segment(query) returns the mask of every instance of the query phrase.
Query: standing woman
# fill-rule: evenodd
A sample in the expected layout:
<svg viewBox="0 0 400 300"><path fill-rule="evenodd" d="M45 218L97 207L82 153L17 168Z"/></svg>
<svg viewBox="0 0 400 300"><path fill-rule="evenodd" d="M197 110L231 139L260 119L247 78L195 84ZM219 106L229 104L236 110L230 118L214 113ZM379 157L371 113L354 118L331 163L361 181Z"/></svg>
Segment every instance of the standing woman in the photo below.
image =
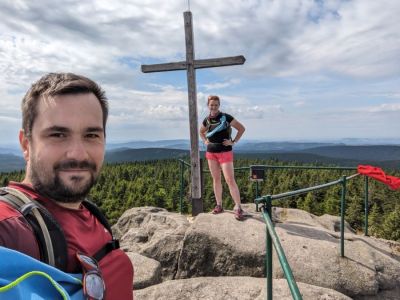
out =
<svg viewBox="0 0 400 300"><path fill-rule="evenodd" d="M231 196L235 203L234 212L236 220L243 220L243 213L241 206L240 193L234 177L233 156L232 147L238 142L245 130L245 127L231 115L224 113L219 110L220 106L220 100L218 96L209 96L208 99L209 116L204 119L200 129L200 137L207 146L206 156L213 181L213 186L216 202L216 206L212 212L218 214L223 212L222 203L222 193L221 170L228 185ZM235 138L232 141L231 134L231 126L237 130Z"/></svg>

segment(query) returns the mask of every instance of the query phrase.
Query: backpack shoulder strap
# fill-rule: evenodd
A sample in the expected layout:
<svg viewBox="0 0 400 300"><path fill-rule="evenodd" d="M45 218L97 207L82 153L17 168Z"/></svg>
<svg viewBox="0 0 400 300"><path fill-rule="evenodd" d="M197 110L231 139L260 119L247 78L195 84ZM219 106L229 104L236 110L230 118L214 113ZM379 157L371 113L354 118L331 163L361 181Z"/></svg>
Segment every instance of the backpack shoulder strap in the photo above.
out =
<svg viewBox="0 0 400 300"><path fill-rule="evenodd" d="M110 252L120 247L119 242L120 241L113 236L112 229L104 214L101 211L96 204L86 199L81 203L99 220L99 222L108 230L112 237L112 240L107 243L93 255L94 258L98 261L99 261Z"/></svg>
<svg viewBox="0 0 400 300"><path fill-rule="evenodd" d="M8 187L0 188L0 200L7 203L22 214L32 228L38 243L42 261L50 265L58 268L62 270L66 270L67 262L67 246L64 234L61 227L48 210L36 201L32 200L22 192L16 189Z"/></svg>
<svg viewBox="0 0 400 300"><path fill-rule="evenodd" d="M103 214L99 208L96 204L89 200L85 199L82 203L84 207L86 207L100 222L110 233L112 236L112 230L110 225L104 214Z"/></svg>
<svg viewBox="0 0 400 300"><path fill-rule="evenodd" d="M20 212L24 217L32 228L38 243L42 261L63 271L67 270L68 261L67 244L63 230L59 224L48 210L38 202L31 199L22 192L16 189L8 187L0 188L0 201L4 201ZM104 215L94 203L85 199L82 203L99 221L112 235L112 240L99 249L93 257L99 261L110 252L119 248L119 241L113 237L111 226Z"/></svg>

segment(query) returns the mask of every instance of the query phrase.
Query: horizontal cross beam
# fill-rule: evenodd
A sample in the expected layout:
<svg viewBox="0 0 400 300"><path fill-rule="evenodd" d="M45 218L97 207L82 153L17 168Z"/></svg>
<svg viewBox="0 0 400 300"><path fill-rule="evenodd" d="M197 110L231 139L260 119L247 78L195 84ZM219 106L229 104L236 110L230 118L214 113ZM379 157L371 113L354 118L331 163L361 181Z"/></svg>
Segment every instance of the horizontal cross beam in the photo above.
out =
<svg viewBox="0 0 400 300"><path fill-rule="evenodd" d="M218 67L236 65L242 65L245 61L245 57L242 55L238 56L228 57L221 58L205 59L194 60L194 68L197 69L214 67ZM187 70L187 61L179 61L181 62L166 63L160 64L142 65L141 68L142 72L144 73L159 72L164 71Z"/></svg>

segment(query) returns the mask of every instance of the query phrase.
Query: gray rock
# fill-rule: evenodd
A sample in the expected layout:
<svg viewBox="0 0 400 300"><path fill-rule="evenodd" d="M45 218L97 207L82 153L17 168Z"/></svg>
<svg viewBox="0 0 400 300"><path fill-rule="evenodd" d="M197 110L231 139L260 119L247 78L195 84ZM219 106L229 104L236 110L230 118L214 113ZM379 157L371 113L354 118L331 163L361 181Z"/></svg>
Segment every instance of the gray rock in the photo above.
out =
<svg viewBox="0 0 400 300"><path fill-rule="evenodd" d="M265 223L260 213L255 212L254 205L247 207L246 219L241 222L235 220L232 212L228 211L218 215L200 214L189 223L186 217L156 208L137 208L127 211L118 222L115 229L122 238L121 246L126 250L137 252L160 262L162 267L162 279L182 279L198 277L240 276L265 277ZM399 299L400 279L400 243L356 235L349 227L345 230L345 258L340 257L340 232L338 232L338 218L330 216L317 217L302 210L274 208L273 215L276 230L296 280L311 285L332 289L358 300L390 300ZM283 273L275 252L273 256L273 278L283 278ZM184 298L186 294L190 295L190 286L181 284L183 291L178 293ZM196 281L188 281L197 286ZM313 299L331 299L322 297ZM181 281L172 281L177 284Z"/></svg>
<svg viewBox="0 0 400 300"><path fill-rule="evenodd" d="M179 254L182 247L184 235L186 230L190 225L185 216L175 213L170 213L164 209L152 207L140 207L138 208L133 208L125 212L114 226L113 230L120 236L121 248L126 251L139 253L147 257L152 258L160 262L162 269L162 277L165 279L172 279L175 273L177 266Z"/></svg>
<svg viewBox="0 0 400 300"><path fill-rule="evenodd" d="M335 219L323 217L323 225L318 221L322 219L311 215L304 218L304 222L300 222L298 215L308 213L297 210L287 209L285 223L278 223L275 227L296 280L307 283L336 290L352 297L370 296L379 297L386 291L395 290L400 284L400 256L394 252L392 245L384 241L351 233L345 233L345 258L340 257L340 234L334 231L329 230L325 227L332 228L332 226L328 226L326 221ZM278 278L284 277L275 255L274 262L274 276Z"/></svg>
<svg viewBox="0 0 400 300"><path fill-rule="evenodd" d="M274 221L281 223L286 223L304 225L314 226L319 228L323 228L335 232L340 232L340 217L325 214L321 216L316 216L305 211L297 209L290 209L277 207L273 207L273 217ZM344 233L356 233L345 220L344 227Z"/></svg>
<svg viewBox="0 0 400 300"><path fill-rule="evenodd" d="M184 278L208 276L244 276L263 277L264 271L265 249L265 225L260 221L249 216L243 221L236 221L232 212L225 211L224 213L217 215L209 214L199 214L192 225L187 231L185 236L182 250L180 256L176 278Z"/></svg>
<svg viewBox="0 0 400 300"><path fill-rule="evenodd" d="M390 290L379 291L377 295L367 296L362 296L364 295L354 297L353 299L356 300L399 300L400 298L400 286L398 286L394 289Z"/></svg>
<svg viewBox="0 0 400 300"><path fill-rule="evenodd" d="M157 284L161 282L161 266L159 262L153 259L151 259L137 253L127 252L127 254L133 264L134 268L134 274L133 289L136 290L148 287Z"/></svg>
<svg viewBox="0 0 400 300"><path fill-rule="evenodd" d="M208 300L262 300L266 299L266 279L249 277L200 277L188 279L167 281L157 285L144 289L135 292L135 300L191 300L195 299ZM336 291L302 283L298 283L300 291L304 300L350 300L352 299ZM273 282L273 298L281 300L293 300L286 280L276 278Z"/></svg>
<svg viewBox="0 0 400 300"><path fill-rule="evenodd" d="M400 257L395 251L393 245L381 240L355 235L348 227L345 232L345 258L340 258L340 233L336 232L338 217L329 216L317 217L301 210L275 208L272 216L278 221L275 227L296 280L310 284L333 289L352 297L365 296L378 296L395 289L400 283ZM205 276L246 276L263 277L265 273L264 269L265 241L265 226L259 215L252 213L247 213L248 217L242 222L237 222L229 211L219 215L199 214L186 234L178 266L177 278L185 278ZM282 278L284 273L274 252L273 274L275 278Z"/></svg>

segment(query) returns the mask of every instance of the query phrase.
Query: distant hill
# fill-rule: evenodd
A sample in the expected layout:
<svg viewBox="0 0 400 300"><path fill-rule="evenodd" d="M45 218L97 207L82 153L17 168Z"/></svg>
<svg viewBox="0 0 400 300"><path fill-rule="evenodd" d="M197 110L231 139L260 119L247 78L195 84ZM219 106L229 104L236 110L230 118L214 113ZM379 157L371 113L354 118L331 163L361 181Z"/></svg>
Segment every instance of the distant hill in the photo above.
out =
<svg viewBox="0 0 400 300"><path fill-rule="evenodd" d="M332 164L343 166L355 167L359 164L368 164L381 167L385 169L400 169L400 145L353 145L335 144L292 142L243 142L235 146L235 157L242 158L276 159L281 161L290 162ZM182 140L165 141L145 142L154 145L159 145L156 147L140 147L144 143L139 141L130 143L112 145L107 149L105 160L108 163L114 163L151 160L189 158L189 145L184 144L188 141ZM24 169L24 161L22 157L10 154L0 154L0 172ZM202 157L204 157L205 146L200 147ZM165 146L170 144L170 148Z"/></svg>
<svg viewBox="0 0 400 300"><path fill-rule="evenodd" d="M379 161L367 160L351 159L328 157L310 153L295 152L277 153L250 153L240 152L235 154L236 158L263 159L267 160L271 159L275 159L280 161L289 162L312 164L316 163L319 164L330 165L334 165L353 168L359 165L371 165L383 168L384 169L392 169L396 170L400 169L400 159L398 160Z"/></svg>
<svg viewBox="0 0 400 300"><path fill-rule="evenodd" d="M331 146L325 146L313 148L302 150L302 152L314 154L334 158L351 159L364 160L377 161L400 160L400 146L388 145L362 145L358 146L336 145Z"/></svg>
<svg viewBox="0 0 400 300"><path fill-rule="evenodd" d="M245 142L239 143L235 146L235 151L242 152L290 152L294 151L298 152L303 150L306 151L307 149L333 145L341 145L343 144L325 143L298 142Z"/></svg>
<svg viewBox="0 0 400 300"><path fill-rule="evenodd" d="M242 141L236 145L236 151L243 152L268 152L291 151L298 151L306 149L332 145L342 145L344 144L332 143L306 142L271 142L249 141ZM125 149L160 148L190 150L190 140L161 140L159 141L135 141L115 144L107 144L107 151ZM199 143L200 150L205 150L206 148L203 143Z"/></svg>
<svg viewBox="0 0 400 300"><path fill-rule="evenodd" d="M122 162L141 161L150 160L165 159L173 159L184 158L189 156L189 151L187 150L174 149L156 148L143 148L141 149L115 149L106 153L105 160L108 163L117 163Z"/></svg>
<svg viewBox="0 0 400 300"><path fill-rule="evenodd" d="M0 154L0 172L8 172L18 170L23 170L25 167L25 162L23 158L22 157L10 154Z"/></svg>
<svg viewBox="0 0 400 300"><path fill-rule="evenodd" d="M8 147L0 147L0 154L10 154L14 155L21 156L21 151L19 147L20 146L10 146Z"/></svg>
<svg viewBox="0 0 400 300"><path fill-rule="evenodd" d="M398 160L378 161L357 159L356 155L352 158L329 157L311 153L297 152L286 152L282 153L274 152L270 153L252 152L238 152L234 154L236 158L247 158L252 159L256 158L261 159L274 159L287 162L308 163L330 164L348 167L356 167L360 164L368 164L384 168L396 169L400 169L400 159ZM146 148L144 149L125 149L117 150L117 149L107 153L106 158L106 162L110 163L136 161L152 160L159 159L173 159L184 158L189 159L189 150L150 148ZM204 158L204 152L201 152L201 157Z"/></svg>
<svg viewBox="0 0 400 300"><path fill-rule="evenodd" d="M181 139L177 139L175 140L169 140L147 141L134 141L122 143L108 143L106 146L107 151L118 150L124 148L134 149L151 148L159 148L178 149L189 150L190 146L190 141L188 140Z"/></svg>

